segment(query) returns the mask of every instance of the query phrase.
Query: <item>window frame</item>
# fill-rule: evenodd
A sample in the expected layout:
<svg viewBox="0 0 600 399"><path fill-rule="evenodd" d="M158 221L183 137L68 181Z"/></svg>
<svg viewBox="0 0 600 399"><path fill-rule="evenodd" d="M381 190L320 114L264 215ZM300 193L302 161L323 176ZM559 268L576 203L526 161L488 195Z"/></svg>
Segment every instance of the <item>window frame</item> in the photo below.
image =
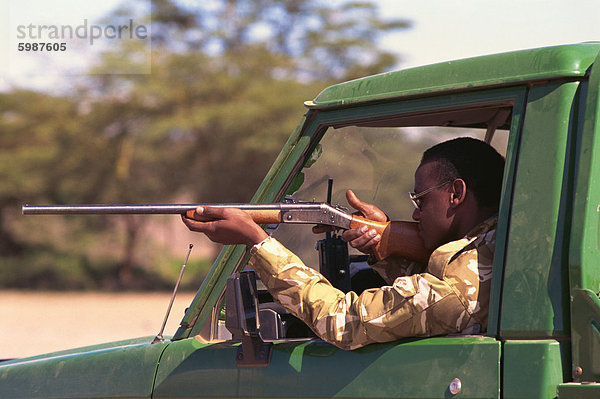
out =
<svg viewBox="0 0 600 399"><path fill-rule="evenodd" d="M498 226L494 262L494 273L491 289L487 336L499 337L499 321L505 251L510 218L510 208L520 136L526 102L527 86L481 90L401 100L369 103L345 107L336 107L323 110L309 110L286 144L254 196L252 202L277 202L292 191L297 178L325 133L329 127L364 123L369 121L420 115L424 118L429 114L487 107L512 107L512 116L508 123L509 133ZM210 319L214 323L215 306L219 307L224 289L226 276L242 269L249 257L243 246L226 246L216 260L183 319L173 339L179 339L199 334L203 330L205 322Z"/></svg>

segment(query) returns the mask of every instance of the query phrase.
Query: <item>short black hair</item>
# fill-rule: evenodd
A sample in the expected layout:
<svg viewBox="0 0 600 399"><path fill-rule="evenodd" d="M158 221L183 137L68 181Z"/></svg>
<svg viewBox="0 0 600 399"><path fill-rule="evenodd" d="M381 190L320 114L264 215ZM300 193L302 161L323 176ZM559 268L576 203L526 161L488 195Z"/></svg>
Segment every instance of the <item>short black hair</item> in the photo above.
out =
<svg viewBox="0 0 600 399"><path fill-rule="evenodd" d="M424 152L421 160L421 164L437 161L439 165L437 169L439 182L459 178L463 179L467 185L467 189L471 191L481 206L491 207L498 209L500 200L504 167L505 162L503 157L491 146L483 141L468 137L461 137L437 144Z"/></svg>

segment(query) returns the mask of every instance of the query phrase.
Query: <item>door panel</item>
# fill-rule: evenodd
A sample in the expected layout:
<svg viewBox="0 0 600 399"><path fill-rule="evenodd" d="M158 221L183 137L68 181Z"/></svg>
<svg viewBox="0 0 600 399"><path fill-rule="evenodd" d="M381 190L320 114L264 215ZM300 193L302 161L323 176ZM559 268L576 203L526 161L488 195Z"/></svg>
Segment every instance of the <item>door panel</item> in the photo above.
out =
<svg viewBox="0 0 600 399"><path fill-rule="evenodd" d="M407 397L438 398L450 395L448 388L453 379L459 378L462 385L460 395L464 398L497 398L499 394L499 367L500 345L493 337L446 337L406 340L385 344L375 344L353 351L345 351L319 340L274 343L270 364L265 367L237 367L235 359L238 343L228 342L210 345L201 344L194 339L173 342L166 350L159 367L154 397L188 398L195 397L355 397L402 398Z"/></svg>

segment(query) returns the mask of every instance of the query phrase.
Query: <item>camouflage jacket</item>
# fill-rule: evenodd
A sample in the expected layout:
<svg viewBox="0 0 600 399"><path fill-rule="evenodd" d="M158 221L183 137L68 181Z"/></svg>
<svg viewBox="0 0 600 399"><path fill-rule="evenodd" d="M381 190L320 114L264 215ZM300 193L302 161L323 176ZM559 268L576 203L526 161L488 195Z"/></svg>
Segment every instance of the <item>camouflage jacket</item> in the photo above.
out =
<svg viewBox="0 0 600 399"><path fill-rule="evenodd" d="M376 266L376 270L384 270L383 276L398 275L391 285L365 290L360 296L353 292L345 294L332 286L324 277L313 269L304 265L299 258L273 238L269 238L253 248L250 263L274 298L293 314L302 320L322 339L344 349L355 349L371 343L390 341L405 337L479 333L486 330L497 219L493 217L477 226L463 238L440 246L432 253L425 271L417 274L405 275L405 271L415 268L402 266L397 270L392 270L399 263L387 262Z"/></svg>

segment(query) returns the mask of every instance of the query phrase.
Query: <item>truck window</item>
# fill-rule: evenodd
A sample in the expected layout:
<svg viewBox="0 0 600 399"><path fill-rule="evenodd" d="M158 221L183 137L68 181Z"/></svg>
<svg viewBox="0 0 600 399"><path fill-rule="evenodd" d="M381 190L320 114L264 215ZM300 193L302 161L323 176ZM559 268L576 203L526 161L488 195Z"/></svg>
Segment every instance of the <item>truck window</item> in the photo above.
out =
<svg viewBox="0 0 600 399"><path fill-rule="evenodd" d="M301 178L302 184L295 188L292 197L297 201L325 201L327 197L328 178L334 179L331 203L343 206L353 213L345 198L346 189L352 189L362 200L373 203L385 211L391 220L411 220L414 207L408 197L408 192L414 190L414 174L424 150L438 143L457 137L474 137L489 143L506 157L512 120L512 103L503 99L498 103L475 106L471 104L456 108L385 116L369 117L359 111L350 115L362 118L356 121L325 116L324 121L331 120L304 132L318 138L318 143L314 140L311 155L307 157L296 179ZM313 234L311 225L280 224L272 227L270 233L285 246L300 257L307 266L319 270L319 254L316 248L317 241L324 239L324 234ZM213 308L213 315L200 334L207 343L231 338L217 319L221 306ZM368 267L362 254L350 247L350 274L364 271ZM269 306L272 300L259 280L257 289L265 295L258 297L263 306ZM309 338L315 336L298 334L287 338ZM381 285L364 285L354 291ZM223 304L223 296L217 303Z"/></svg>
<svg viewBox="0 0 600 399"><path fill-rule="evenodd" d="M286 176L286 183L278 191L290 195L297 201L326 201L327 195L328 179L334 178L331 202L350 209L345 197L346 189L352 189L362 200L373 203L385 211L392 220L411 220L414 207L408 197L408 192L414 190L414 174L424 150L438 143L458 137L474 137L489 143L507 158L504 193L499 212L505 219L509 211L515 150L518 145L522 100L521 92L501 90L456 97L446 96L435 99L404 101L359 106L351 110L332 108L317 112L314 117L306 121L297 141L305 150L297 159L293 175ZM319 270L318 241L325 239L325 234L312 234L312 225L281 224L270 226L269 233L302 259L307 266ZM349 247L349 275L355 277L350 283L350 289L360 293L365 288L381 286L385 284L366 263L366 256ZM496 252L494 269L501 271L493 276L487 334L496 334L500 292L500 288L505 252ZM203 325L201 334L203 342L215 342L232 338L217 319L224 302L223 292L208 322ZM269 306L272 300L261 282L257 281L259 291L266 295L258 297L263 306ZM498 226L497 242L505 246L507 223L501 222ZM284 334L283 339L311 338L300 334L293 337ZM343 286L345 291L348 283L344 269ZM337 268L329 266L329 271L335 273Z"/></svg>
<svg viewBox="0 0 600 399"><path fill-rule="evenodd" d="M410 220L414 208L408 198L408 192L413 190L413 177L423 151L437 143L458 137L473 137L484 140L487 128L474 128L423 126L399 127L377 127L347 126L339 128L328 128L315 152L316 161L304 169L304 183L293 196L295 200L308 201L322 201L326 199L328 179L334 178L332 201L354 211L348 204L345 198L345 191L351 188L362 200L373 203L385 211L391 220ZM281 224L272 235L298 255L309 266L318 269L318 254L315 248L315 241L323 237L312 233L311 226L287 225ZM491 143L504 157L508 138L508 130L496 130ZM351 254L359 254L356 250L350 248Z"/></svg>

